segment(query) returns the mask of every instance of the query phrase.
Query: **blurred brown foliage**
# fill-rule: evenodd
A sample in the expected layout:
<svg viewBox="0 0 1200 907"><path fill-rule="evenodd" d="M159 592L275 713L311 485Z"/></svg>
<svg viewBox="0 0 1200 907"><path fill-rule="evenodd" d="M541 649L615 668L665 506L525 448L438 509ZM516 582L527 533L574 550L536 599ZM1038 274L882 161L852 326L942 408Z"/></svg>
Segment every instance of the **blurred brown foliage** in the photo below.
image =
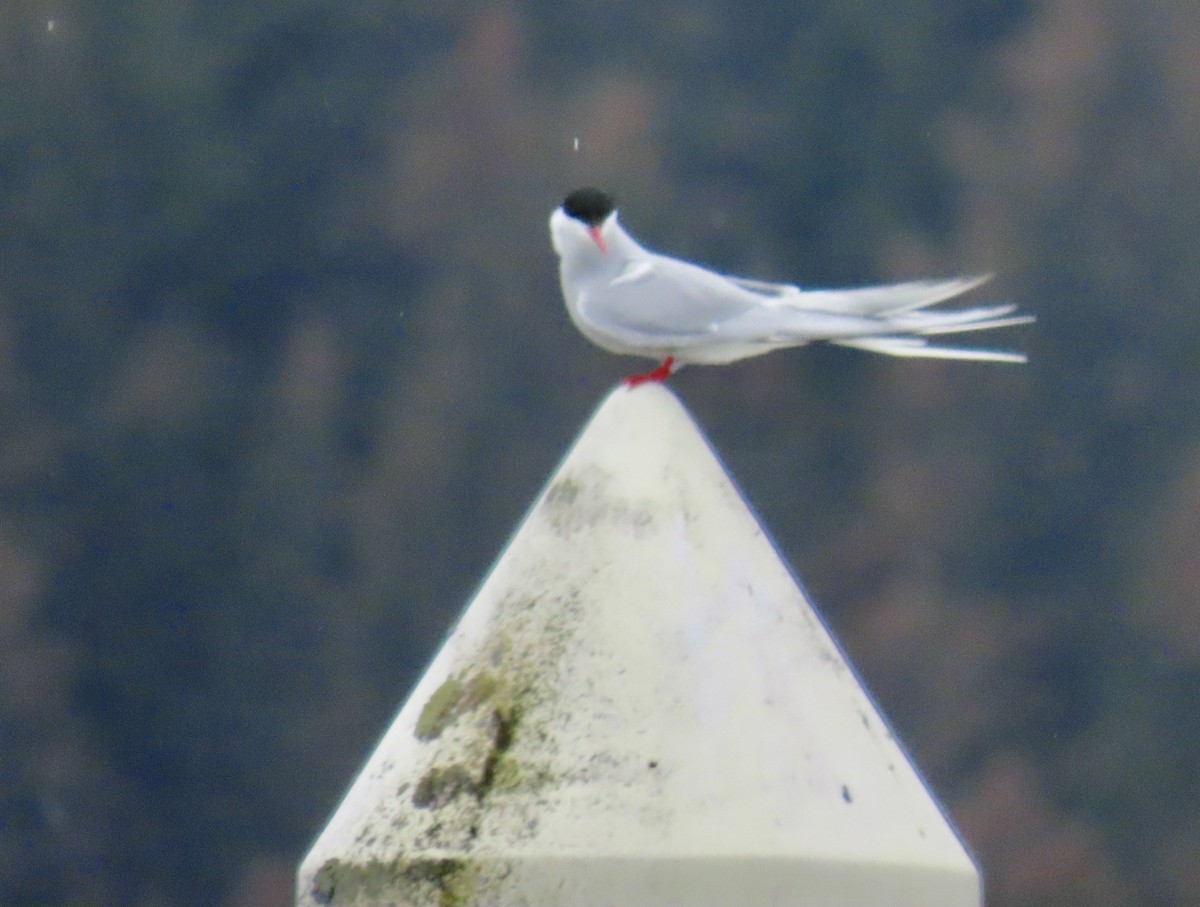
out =
<svg viewBox="0 0 1200 907"><path fill-rule="evenodd" d="M995 270L995 288L1040 317L1018 340L1034 357L1026 369L893 361L815 348L723 368L686 370L675 382L831 622L985 869L988 904L1192 904L1200 900L1200 795L1191 781L1200 737L1200 536L1195 225L1200 222L1200 13L1182 0L976 0L877 7L833 2L753 10L723 2L404 4L264 1L250 6L66 4L50 19L26 3L0 9L0 426L0 778L0 901L10 904L290 904L292 866L588 411L627 368L574 335L561 309L544 220L565 191L586 181L615 189L627 224L649 244L737 272L820 284Z"/></svg>

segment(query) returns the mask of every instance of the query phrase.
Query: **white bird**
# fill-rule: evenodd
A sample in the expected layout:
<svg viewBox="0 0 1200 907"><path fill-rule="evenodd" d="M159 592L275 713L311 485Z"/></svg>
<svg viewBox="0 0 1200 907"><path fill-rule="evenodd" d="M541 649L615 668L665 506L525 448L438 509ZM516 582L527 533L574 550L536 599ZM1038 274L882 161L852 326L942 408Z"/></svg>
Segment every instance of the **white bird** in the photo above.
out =
<svg viewBox="0 0 1200 907"><path fill-rule="evenodd" d="M820 341L897 356L1025 363L1022 353L931 345L927 337L1025 324L1035 320L1032 315L1018 314L1014 305L996 305L948 311L925 311L928 307L969 291L986 280L988 276L918 281L850 289L814 289L729 276L643 248L620 224L613 197L592 187L572 191L550 217L551 242L560 259L560 280L569 316L590 341L611 352L660 359L663 363L652 372L626 379L631 386L646 381L664 381L683 364L723 364L779 349Z"/></svg>

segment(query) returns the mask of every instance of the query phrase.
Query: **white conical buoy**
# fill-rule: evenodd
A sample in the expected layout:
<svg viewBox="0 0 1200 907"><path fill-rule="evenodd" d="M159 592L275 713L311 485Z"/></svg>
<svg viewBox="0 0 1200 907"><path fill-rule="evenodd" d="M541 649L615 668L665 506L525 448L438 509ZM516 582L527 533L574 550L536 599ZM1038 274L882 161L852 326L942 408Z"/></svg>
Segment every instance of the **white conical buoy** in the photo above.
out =
<svg viewBox="0 0 1200 907"><path fill-rule="evenodd" d="M529 907L979 907L978 871L813 610L680 402L661 385L616 389L599 408L487 578L299 869L298 904Z"/></svg>

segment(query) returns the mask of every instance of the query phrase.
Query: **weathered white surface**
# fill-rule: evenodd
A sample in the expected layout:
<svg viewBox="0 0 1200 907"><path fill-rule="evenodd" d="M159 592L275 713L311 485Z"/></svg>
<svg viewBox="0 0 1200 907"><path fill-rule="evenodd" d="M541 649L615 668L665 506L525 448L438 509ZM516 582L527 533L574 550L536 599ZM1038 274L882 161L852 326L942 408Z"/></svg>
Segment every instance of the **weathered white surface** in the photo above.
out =
<svg viewBox="0 0 1200 907"><path fill-rule="evenodd" d="M676 397L659 385L614 390L579 438L300 867L298 904L575 907L755 907L759 905L973 907L980 903L978 873L784 565Z"/></svg>

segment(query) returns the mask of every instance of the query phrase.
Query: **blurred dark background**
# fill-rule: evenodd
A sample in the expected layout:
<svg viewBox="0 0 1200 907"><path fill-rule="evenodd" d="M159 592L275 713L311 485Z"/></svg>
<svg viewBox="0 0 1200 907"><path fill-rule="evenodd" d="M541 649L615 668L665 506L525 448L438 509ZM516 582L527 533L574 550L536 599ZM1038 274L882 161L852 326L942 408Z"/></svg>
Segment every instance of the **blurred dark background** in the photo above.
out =
<svg viewBox="0 0 1200 907"><path fill-rule="evenodd" d="M569 188L595 182L620 196L624 222L648 244L737 273L825 285L994 271L998 278L972 301L1015 300L1040 320L996 340L1031 353L1028 367L895 360L825 347L791 351L721 369L686 369L673 382L819 604L986 870L989 907L1200 903L1200 418L1196 238L1200 225L1200 7L1191 0L920 0L888 5L840 0L753 6L723 0L482 2L261 0L255 3L64 0L0 6L0 902L9 906L272 907L291 903L293 868L576 431L616 380L644 363L607 357L573 332L561 304L545 219Z"/></svg>

